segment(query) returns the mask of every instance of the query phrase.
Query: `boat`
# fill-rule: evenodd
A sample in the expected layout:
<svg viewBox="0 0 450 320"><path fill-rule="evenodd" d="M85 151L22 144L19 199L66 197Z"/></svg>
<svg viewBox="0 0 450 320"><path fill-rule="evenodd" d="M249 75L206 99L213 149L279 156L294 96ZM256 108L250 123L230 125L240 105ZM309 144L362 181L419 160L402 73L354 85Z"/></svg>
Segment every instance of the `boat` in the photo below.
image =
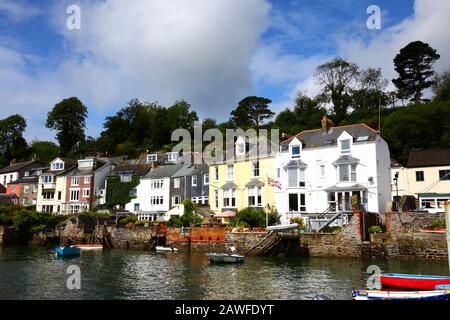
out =
<svg viewBox="0 0 450 320"><path fill-rule="evenodd" d="M103 245L93 244L84 244L80 245L76 245L73 247L78 248L81 250L101 250L103 249Z"/></svg>
<svg viewBox="0 0 450 320"><path fill-rule="evenodd" d="M269 226L265 229L268 231L288 231L298 229L299 225L296 223L292 223L294 224L284 225L279 225Z"/></svg>
<svg viewBox="0 0 450 320"><path fill-rule="evenodd" d="M446 285L450 284L450 276L439 276L427 275L405 274L388 273L380 275L380 281L382 285L386 287L397 288L412 290L434 290L437 285Z"/></svg>
<svg viewBox="0 0 450 320"><path fill-rule="evenodd" d="M244 256L236 254L216 253L209 253L205 255L207 255L209 262L214 263L240 263L244 261Z"/></svg>
<svg viewBox="0 0 450 320"><path fill-rule="evenodd" d="M450 300L450 290L443 290L421 291L391 291L369 290L355 290L352 292L353 300Z"/></svg>
<svg viewBox="0 0 450 320"><path fill-rule="evenodd" d="M156 248L155 248L157 252L176 252L179 250L176 248L170 247L156 246Z"/></svg>
<svg viewBox="0 0 450 320"><path fill-rule="evenodd" d="M446 229L420 229L419 231L423 233L440 234L444 234L446 233Z"/></svg>
<svg viewBox="0 0 450 320"><path fill-rule="evenodd" d="M73 256L80 255L80 249L73 246L68 246L70 247L64 246L66 247L55 247L54 250L57 256Z"/></svg>

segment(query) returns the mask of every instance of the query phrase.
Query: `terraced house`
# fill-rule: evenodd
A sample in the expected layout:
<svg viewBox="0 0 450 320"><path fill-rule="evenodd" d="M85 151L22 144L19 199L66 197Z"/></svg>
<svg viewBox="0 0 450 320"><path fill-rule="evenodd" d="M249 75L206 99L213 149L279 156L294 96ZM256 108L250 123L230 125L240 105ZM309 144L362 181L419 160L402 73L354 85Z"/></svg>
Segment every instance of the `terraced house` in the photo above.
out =
<svg viewBox="0 0 450 320"><path fill-rule="evenodd" d="M13 201L17 201L17 205L25 206L36 205L37 201L38 191L39 178L43 171L47 170L49 167L43 167L41 168L34 168L29 170L25 172L24 176L8 184L8 194L18 196Z"/></svg>
<svg viewBox="0 0 450 320"><path fill-rule="evenodd" d="M257 147L250 143L243 137L238 137L235 144L235 156L229 161L210 164L209 177L209 198L210 208L216 213L231 211L236 212L242 209L249 207L259 208L268 211L275 209L274 200L274 186L268 185L267 180L272 177L275 171L274 166L274 156L270 154L263 156L250 157L250 150Z"/></svg>

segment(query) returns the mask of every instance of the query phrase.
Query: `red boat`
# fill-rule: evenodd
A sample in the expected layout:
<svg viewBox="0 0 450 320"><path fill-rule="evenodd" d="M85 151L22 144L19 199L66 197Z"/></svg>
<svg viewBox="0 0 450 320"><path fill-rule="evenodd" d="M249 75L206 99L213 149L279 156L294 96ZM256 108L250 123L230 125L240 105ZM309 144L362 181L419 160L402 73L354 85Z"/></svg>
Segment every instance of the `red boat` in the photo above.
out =
<svg viewBox="0 0 450 320"><path fill-rule="evenodd" d="M404 274L400 274L390 273L388 274L381 274L380 279L382 285L386 287L406 289L415 290L435 290L436 285L450 285L450 276L438 276L426 275Z"/></svg>

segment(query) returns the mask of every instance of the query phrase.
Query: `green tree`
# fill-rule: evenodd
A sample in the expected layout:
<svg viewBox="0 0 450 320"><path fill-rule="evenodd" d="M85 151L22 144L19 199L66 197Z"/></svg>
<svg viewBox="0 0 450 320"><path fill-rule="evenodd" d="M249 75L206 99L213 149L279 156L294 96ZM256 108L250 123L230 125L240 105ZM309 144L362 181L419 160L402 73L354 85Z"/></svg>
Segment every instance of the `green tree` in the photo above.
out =
<svg viewBox="0 0 450 320"><path fill-rule="evenodd" d="M13 115L1 120L0 121L0 162L1 166L8 165L11 160L24 160L27 156L27 150L28 146L26 141L23 137L23 134L26 128L26 120L22 116L18 115Z"/></svg>
<svg viewBox="0 0 450 320"><path fill-rule="evenodd" d="M201 223L203 219L196 213L196 205L191 200L187 198L183 200L184 210L184 212L180 219L182 226L187 227L198 224L202 224Z"/></svg>
<svg viewBox="0 0 450 320"><path fill-rule="evenodd" d="M325 98L327 102L332 102L333 106L334 118L335 123L339 123L346 118L348 108L351 103L351 93L352 85L359 75L359 68L357 65L337 57L336 59L321 65L316 68L315 77L317 82L321 87L321 96Z"/></svg>
<svg viewBox="0 0 450 320"><path fill-rule="evenodd" d="M249 227L265 227L266 221L266 215L264 211L260 209L252 208L247 208L240 210L233 219L232 222L233 225Z"/></svg>
<svg viewBox="0 0 450 320"><path fill-rule="evenodd" d="M29 152L32 156L36 155L44 164L48 164L49 163L58 156L59 152L59 148L55 143L47 141L38 141L36 140L31 143Z"/></svg>
<svg viewBox="0 0 450 320"><path fill-rule="evenodd" d="M446 71L444 72L436 75L435 80L433 86L433 90L435 94L434 100L437 101L445 101L450 100L450 71Z"/></svg>
<svg viewBox="0 0 450 320"><path fill-rule="evenodd" d="M77 97L70 97L72 98L65 99L55 105L51 112L48 113L46 124L46 127L57 131L56 137L60 146L60 153L64 156L71 152L76 151L79 145L85 138L85 130L87 114L88 112L86 107Z"/></svg>
<svg viewBox="0 0 450 320"><path fill-rule="evenodd" d="M399 74L398 78L391 80L401 93L401 95L412 99L410 101L421 102L423 91L432 86L434 80L430 80L434 73L433 68L433 63L441 57L429 44L419 41L415 41L408 44L408 45L401 49L394 59L395 70Z"/></svg>
<svg viewBox="0 0 450 320"><path fill-rule="evenodd" d="M272 101L266 98L254 96L248 96L240 101L236 109L231 112L231 119L235 126L242 128L254 127L259 128L265 120L270 119L276 114L269 109L269 105Z"/></svg>
<svg viewBox="0 0 450 320"><path fill-rule="evenodd" d="M167 109L167 123L171 132L177 129L182 128L187 130L192 131L194 127L194 122L198 121L198 117L196 111L190 111L190 104L184 100L176 101L174 105Z"/></svg>

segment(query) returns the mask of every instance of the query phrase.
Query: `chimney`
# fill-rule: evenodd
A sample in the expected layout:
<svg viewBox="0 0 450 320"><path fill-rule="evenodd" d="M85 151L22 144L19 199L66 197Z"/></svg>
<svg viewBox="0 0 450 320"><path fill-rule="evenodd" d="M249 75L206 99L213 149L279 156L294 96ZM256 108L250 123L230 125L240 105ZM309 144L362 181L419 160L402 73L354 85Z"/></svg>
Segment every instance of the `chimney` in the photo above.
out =
<svg viewBox="0 0 450 320"><path fill-rule="evenodd" d="M321 121L322 129L322 133L326 133L330 130L332 122L331 124L331 122L327 117L325 114L323 118Z"/></svg>

